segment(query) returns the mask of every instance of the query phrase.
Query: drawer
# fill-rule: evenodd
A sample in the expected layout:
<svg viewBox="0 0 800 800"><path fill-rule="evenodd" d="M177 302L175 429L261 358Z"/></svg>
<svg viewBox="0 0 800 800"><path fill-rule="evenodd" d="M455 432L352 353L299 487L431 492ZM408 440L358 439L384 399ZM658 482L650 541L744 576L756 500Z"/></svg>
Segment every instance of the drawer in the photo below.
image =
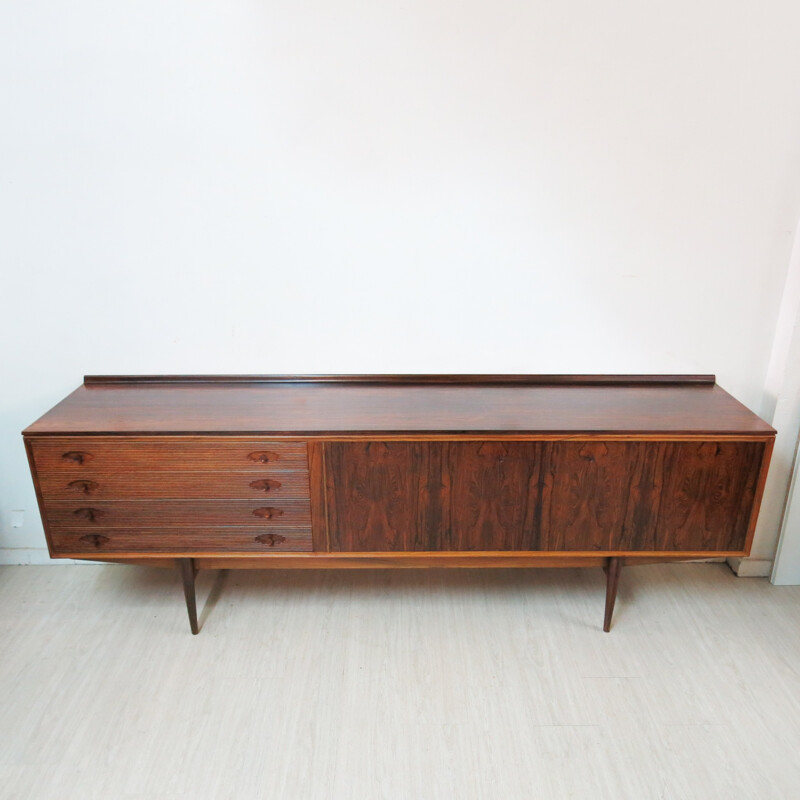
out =
<svg viewBox="0 0 800 800"><path fill-rule="evenodd" d="M266 498L262 500L234 500L220 501L198 500L130 501L45 501L45 511L50 531L80 528L139 528L240 526L265 529L276 527L305 527L311 525L310 504L307 500L272 501Z"/></svg>
<svg viewBox="0 0 800 800"><path fill-rule="evenodd" d="M51 541L54 554L65 556L76 554L134 552L149 553L234 552L263 553L280 552L312 552L312 537L310 528L276 528L267 532L238 527L234 528L178 530L174 529L94 529L64 530L51 533Z"/></svg>
<svg viewBox="0 0 800 800"><path fill-rule="evenodd" d="M45 502L56 500L70 500L92 505L84 501L186 499L266 499L271 503L280 499L309 499L309 474L301 471L293 472L271 471L268 478L252 472L124 472L102 473L88 466L79 478L53 471L40 474L40 486Z"/></svg>
<svg viewBox="0 0 800 800"><path fill-rule="evenodd" d="M256 438L236 439L207 437L199 438L177 437L83 437L54 437L32 440L31 445L37 472L40 476L53 472L79 478L91 470L97 473L172 471L247 471L266 475L276 471L304 471L308 469L306 442L283 442Z"/></svg>

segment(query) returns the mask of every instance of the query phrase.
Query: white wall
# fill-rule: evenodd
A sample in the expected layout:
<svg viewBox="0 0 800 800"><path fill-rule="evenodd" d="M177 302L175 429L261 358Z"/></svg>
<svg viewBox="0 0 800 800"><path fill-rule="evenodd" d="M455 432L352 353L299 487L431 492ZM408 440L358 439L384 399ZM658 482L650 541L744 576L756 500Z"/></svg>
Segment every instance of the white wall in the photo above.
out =
<svg viewBox="0 0 800 800"><path fill-rule="evenodd" d="M780 306L776 318L773 342L764 385L764 398L760 406L760 412L778 431L772 455L750 558L732 558L727 561L738 575L744 577L761 577L772 575L773 582L789 582L788 575L796 574L800 584L800 531L787 530L783 521L790 483L795 465L800 423L800 225L796 230ZM785 554L783 569L779 569L779 553ZM777 580L778 573L783 573L783 580ZM777 548L782 527L781 543ZM790 567L788 561L798 562ZM797 557L790 556L797 549Z"/></svg>
<svg viewBox="0 0 800 800"><path fill-rule="evenodd" d="M775 558L775 567L771 575L771 582L777 585L800 585L800 476L795 461L795 468L791 474L790 489L787 500L779 545Z"/></svg>
<svg viewBox="0 0 800 800"><path fill-rule="evenodd" d="M767 393L775 398L773 423L779 432L764 496L765 512L759 516L759 526L766 531L781 530L771 577L772 583L800 585L800 480L797 473L800 467L800 226L796 235L785 289L776 327L776 335L767 381ZM759 537L762 547L768 540L768 535ZM786 491L792 483L794 489ZM786 497L786 505L780 501Z"/></svg>
<svg viewBox="0 0 800 800"><path fill-rule="evenodd" d="M18 432L90 373L193 372L716 372L722 385L757 411L770 406L763 389L794 227L800 211L800 3L778 2L567 0L558 3L422 1L388 4L351 0L310 3L178 0L115 2L19 0L5 5L0 35L0 226L3 312L0 321L5 389L0 395L0 544L7 559L39 558L44 543ZM10 527L13 509L25 509L23 528Z"/></svg>

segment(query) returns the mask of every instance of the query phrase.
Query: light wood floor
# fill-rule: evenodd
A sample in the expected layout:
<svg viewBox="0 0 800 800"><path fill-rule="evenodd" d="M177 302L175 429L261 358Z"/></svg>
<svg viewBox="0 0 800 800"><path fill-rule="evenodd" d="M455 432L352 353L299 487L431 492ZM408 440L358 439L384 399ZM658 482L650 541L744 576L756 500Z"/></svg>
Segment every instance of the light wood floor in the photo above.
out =
<svg viewBox="0 0 800 800"><path fill-rule="evenodd" d="M446 800L540 798L755 798L800 798L800 587L773 587L764 579L736 579L723 564L644 566L624 569L612 633L602 634L603 576L600 570L513 570L200 573L199 586L204 630L191 637L178 578L172 571L122 566L0 567L0 798L113 799L125 798L222 798Z"/></svg>

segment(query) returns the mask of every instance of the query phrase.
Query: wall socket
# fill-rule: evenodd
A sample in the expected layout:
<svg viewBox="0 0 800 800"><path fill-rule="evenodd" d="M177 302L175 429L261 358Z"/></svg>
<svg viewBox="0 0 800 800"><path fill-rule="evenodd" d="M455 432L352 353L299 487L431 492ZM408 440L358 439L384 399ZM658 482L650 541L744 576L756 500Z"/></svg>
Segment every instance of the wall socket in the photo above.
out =
<svg viewBox="0 0 800 800"><path fill-rule="evenodd" d="M10 510L10 523L12 528L22 528L24 524L24 510Z"/></svg>

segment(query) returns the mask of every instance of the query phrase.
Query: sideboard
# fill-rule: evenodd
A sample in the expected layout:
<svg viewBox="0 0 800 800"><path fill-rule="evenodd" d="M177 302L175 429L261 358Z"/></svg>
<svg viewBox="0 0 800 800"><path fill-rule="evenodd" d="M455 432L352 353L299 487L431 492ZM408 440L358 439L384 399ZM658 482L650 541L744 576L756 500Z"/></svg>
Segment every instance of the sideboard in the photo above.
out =
<svg viewBox="0 0 800 800"><path fill-rule="evenodd" d="M198 632L194 582L198 569L237 568L482 567L602 567L606 570L605 631L609 631L622 565L749 554L776 431L717 385L714 376L461 375L317 376L94 376L23 432L50 556L173 567L181 573L192 633Z"/></svg>

